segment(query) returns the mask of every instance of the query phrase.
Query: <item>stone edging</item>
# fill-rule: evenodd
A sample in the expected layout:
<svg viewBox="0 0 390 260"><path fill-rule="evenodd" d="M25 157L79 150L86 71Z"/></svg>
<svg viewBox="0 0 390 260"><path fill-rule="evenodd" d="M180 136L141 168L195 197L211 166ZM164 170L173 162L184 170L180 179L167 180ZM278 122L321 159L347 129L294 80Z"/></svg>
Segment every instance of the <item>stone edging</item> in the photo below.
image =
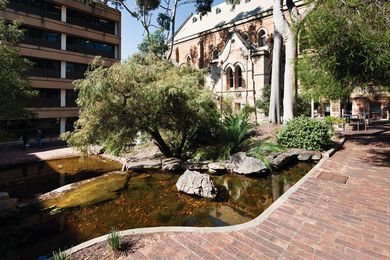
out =
<svg viewBox="0 0 390 260"><path fill-rule="evenodd" d="M216 227L186 227L174 226L158 227L138 228L125 230L118 233L122 236L146 234L169 233L190 232L195 232L199 234L203 233L236 231L256 226L263 222L268 217L282 204L290 197L292 193L299 189L301 185L317 171L336 151L342 147L345 141L344 137L339 144L324 153L323 158L303 177L274 202L256 218L248 222L232 226ZM108 234L86 241L63 252L68 255L70 255L85 248L92 246L96 244L107 240L109 234Z"/></svg>

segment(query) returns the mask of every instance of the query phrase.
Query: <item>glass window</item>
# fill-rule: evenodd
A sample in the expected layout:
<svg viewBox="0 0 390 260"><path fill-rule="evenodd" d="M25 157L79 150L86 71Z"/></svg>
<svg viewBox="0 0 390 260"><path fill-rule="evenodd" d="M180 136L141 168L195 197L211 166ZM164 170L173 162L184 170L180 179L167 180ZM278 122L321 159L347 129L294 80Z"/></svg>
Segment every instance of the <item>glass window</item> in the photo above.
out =
<svg viewBox="0 0 390 260"><path fill-rule="evenodd" d="M267 38L266 40L266 33L262 28L259 32L258 41L258 46L261 47L266 46L267 43L266 42Z"/></svg>

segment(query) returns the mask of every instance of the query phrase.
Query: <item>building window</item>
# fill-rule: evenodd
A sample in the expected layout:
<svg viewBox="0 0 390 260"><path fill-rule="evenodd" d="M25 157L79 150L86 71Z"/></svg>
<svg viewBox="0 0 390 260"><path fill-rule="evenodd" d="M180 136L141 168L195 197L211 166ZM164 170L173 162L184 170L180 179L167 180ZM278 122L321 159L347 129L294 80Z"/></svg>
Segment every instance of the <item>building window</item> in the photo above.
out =
<svg viewBox="0 0 390 260"><path fill-rule="evenodd" d="M61 6L59 5L54 4L50 2L42 0L11 0L7 6L8 7L15 10L33 14L40 16L49 18L57 20L61 20Z"/></svg>
<svg viewBox="0 0 390 260"><path fill-rule="evenodd" d="M28 44L45 47L59 49L61 48L61 35L58 33L42 30L29 27L24 27L25 32L24 36L23 43Z"/></svg>
<svg viewBox="0 0 390 260"><path fill-rule="evenodd" d="M104 56L110 58L115 58L115 50L114 45L109 44L90 40L80 38L72 37L67 37L67 50L77 52L94 55L99 55Z"/></svg>
<svg viewBox="0 0 390 260"><path fill-rule="evenodd" d="M191 66L192 61L190 56L187 56L186 60L186 64L187 66Z"/></svg>
<svg viewBox="0 0 390 260"><path fill-rule="evenodd" d="M263 47L266 46L266 32L262 29L261 29L258 34L258 45L259 47Z"/></svg>
<svg viewBox="0 0 390 260"><path fill-rule="evenodd" d="M197 18L195 17L193 17L192 21L193 23L197 22Z"/></svg>
<svg viewBox="0 0 390 260"><path fill-rule="evenodd" d="M104 19L97 17L95 17L85 13L79 12L75 10L68 8L67 11L67 23L78 25L84 27L90 28L95 30L105 32L111 34L115 34L115 22Z"/></svg>
<svg viewBox="0 0 390 260"><path fill-rule="evenodd" d="M234 78L233 71L229 66L226 70L227 84L227 90L230 90L228 89L233 88L234 84Z"/></svg>
<svg viewBox="0 0 390 260"><path fill-rule="evenodd" d="M37 88L39 89L34 89L38 92L37 96L34 97L27 103L27 107L32 107L36 108L41 107L59 107L60 105L60 90L58 89L47 89Z"/></svg>
<svg viewBox="0 0 390 260"><path fill-rule="evenodd" d="M243 86L242 71L241 67L237 65L235 68L235 77L236 81L235 88L242 88Z"/></svg>
<svg viewBox="0 0 390 260"><path fill-rule="evenodd" d="M218 6L216 9L216 14L222 13L221 12L221 10Z"/></svg>
<svg viewBox="0 0 390 260"><path fill-rule="evenodd" d="M86 64L76 63L66 62L66 78L69 79L80 79L84 77L84 75L88 68L88 65Z"/></svg>
<svg viewBox="0 0 390 260"><path fill-rule="evenodd" d="M175 59L176 63L179 63L179 57L180 59L179 52L179 48L177 47L175 51Z"/></svg>

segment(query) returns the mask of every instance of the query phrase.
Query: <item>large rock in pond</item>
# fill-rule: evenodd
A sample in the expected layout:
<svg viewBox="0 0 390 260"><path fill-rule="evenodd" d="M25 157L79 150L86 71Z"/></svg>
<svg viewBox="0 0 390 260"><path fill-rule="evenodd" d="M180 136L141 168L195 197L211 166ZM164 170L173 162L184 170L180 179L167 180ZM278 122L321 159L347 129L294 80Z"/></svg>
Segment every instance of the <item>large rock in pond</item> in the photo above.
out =
<svg viewBox="0 0 390 260"><path fill-rule="evenodd" d="M162 170L167 171L178 171L181 167L182 161L180 159L173 157L169 158L167 158L162 160Z"/></svg>
<svg viewBox="0 0 390 260"><path fill-rule="evenodd" d="M267 168L262 161L256 158L251 157L247 156L245 152L240 152L231 156L229 160L226 162L225 166L228 171L234 173L246 175L251 174L259 173L263 172L267 170Z"/></svg>
<svg viewBox="0 0 390 260"><path fill-rule="evenodd" d="M157 170L161 169L161 160L159 159L144 159L146 160L134 161L128 161L123 165L122 170L122 171L129 170Z"/></svg>
<svg viewBox="0 0 390 260"><path fill-rule="evenodd" d="M17 201L16 199L12 199L10 198L8 193L4 192L0 192L0 219L6 218L10 216L17 211Z"/></svg>
<svg viewBox="0 0 390 260"><path fill-rule="evenodd" d="M185 170L185 173L180 176L176 184L177 189L182 192L208 198L216 198L217 190L213 182L208 174L202 174L196 171Z"/></svg>

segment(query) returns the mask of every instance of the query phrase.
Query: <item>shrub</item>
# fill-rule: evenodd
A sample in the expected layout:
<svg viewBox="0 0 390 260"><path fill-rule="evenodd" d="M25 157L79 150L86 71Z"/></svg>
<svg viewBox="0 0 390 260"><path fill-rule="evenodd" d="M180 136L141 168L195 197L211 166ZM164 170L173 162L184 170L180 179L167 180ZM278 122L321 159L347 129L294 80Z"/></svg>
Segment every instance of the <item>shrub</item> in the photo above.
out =
<svg viewBox="0 0 390 260"><path fill-rule="evenodd" d="M108 244L114 252L117 252L121 251L122 247L122 239L119 233L120 232L117 232L115 228L113 228L107 239Z"/></svg>
<svg viewBox="0 0 390 260"><path fill-rule="evenodd" d="M333 134L332 129L327 122L308 118L306 117L297 117L287 122L280 132L277 137L278 142L286 147L297 148L303 148L307 150L320 150L324 148L331 143L331 138Z"/></svg>
<svg viewBox="0 0 390 260"><path fill-rule="evenodd" d="M54 251L52 252L54 260L66 260L70 259L67 254L61 251L61 249L58 249L58 251Z"/></svg>
<svg viewBox="0 0 390 260"><path fill-rule="evenodd" d="M265 165L268 169L271 169L271 163L269 159L268 160L267 155L273 152L282 152L286 150L282 145L266 142L260 142L255 144L254 144L250 150L248 151L248 155L256 158L261 160Z"/></svg>

